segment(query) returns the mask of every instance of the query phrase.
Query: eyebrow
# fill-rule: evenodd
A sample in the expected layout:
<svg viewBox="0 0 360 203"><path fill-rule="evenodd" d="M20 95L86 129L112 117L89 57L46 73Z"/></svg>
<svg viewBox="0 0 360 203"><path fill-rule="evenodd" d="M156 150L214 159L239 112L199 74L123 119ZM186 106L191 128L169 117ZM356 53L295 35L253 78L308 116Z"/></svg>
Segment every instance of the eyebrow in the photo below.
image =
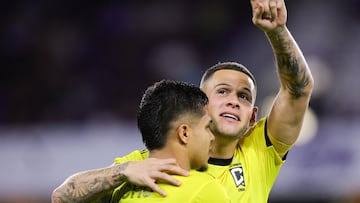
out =
<svg viewBox="0 0 360 203"><path fill-rule="evenodd" d="M216 85L215 84L215 88L221 86L226 86L230 87L232 86L226 83L220 83ZM250 89L251 88L246 87L242 87L242 90L244 90L251 94L252 96L252 93Z"/></svg>
<svg viewBox="0 0 360 203"><path fill-rule="evenodd" d="M222 86L231 86L229 84L225 83L218 83L220 84L216 84L215 87Z"/></svg>

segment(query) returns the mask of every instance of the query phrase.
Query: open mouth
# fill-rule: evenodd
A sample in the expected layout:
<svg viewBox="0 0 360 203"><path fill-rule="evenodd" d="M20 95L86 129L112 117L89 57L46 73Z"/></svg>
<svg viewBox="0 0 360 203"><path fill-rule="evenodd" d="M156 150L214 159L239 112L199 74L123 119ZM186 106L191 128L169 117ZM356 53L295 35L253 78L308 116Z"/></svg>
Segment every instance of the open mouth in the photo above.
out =
<svg viewBox="0 0 360 203"><path fill-rule="evenodd" d="M232 114L226 113L222 113L224 114L219 115L223 117L232 119L236 121L240 121L239 117L236 116Z"/></svg>

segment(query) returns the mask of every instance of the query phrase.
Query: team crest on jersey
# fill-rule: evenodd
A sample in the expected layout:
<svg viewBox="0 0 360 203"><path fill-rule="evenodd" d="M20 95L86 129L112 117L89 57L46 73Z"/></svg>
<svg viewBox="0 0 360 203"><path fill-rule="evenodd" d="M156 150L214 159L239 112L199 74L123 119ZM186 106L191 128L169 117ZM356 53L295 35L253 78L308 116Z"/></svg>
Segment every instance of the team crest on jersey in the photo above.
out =
<svg viewBox="0 0 360 203"><path fill-rule="evenodd" d="M236 165L230 168L230 172L232 176L235 183L236 187L238 187L239 191L241 191L245 190L245 185L244 174L243 169L241 165Z"/></svg>

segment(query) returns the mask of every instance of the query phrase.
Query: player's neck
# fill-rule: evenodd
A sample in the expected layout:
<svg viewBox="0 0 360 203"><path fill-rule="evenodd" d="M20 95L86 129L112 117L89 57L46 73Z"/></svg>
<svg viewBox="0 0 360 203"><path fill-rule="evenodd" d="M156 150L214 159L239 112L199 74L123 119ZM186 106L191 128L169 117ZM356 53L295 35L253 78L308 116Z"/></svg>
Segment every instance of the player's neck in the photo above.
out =
<svg viewBox="0 0 360 203"><path fill-rule="evenodd" d="M210 157L214 158L227 159L232 158L237 144L238 143L238 139L228 140L230 139L222 139L218 137L215 137L215 139L213 143L212 144L210 152Z"/></svg>
<svg viewBox="0 0 360 203"><path fill-rule="evenodd" d="M172 158L176 159L178 165L182 168L186 170L190 170L190 165L188 157L187 159L187 154L180 149L176 149L173 147L165 147L159 150L153 150L149 151L149 158L153 158L164 159Z"/></svg>

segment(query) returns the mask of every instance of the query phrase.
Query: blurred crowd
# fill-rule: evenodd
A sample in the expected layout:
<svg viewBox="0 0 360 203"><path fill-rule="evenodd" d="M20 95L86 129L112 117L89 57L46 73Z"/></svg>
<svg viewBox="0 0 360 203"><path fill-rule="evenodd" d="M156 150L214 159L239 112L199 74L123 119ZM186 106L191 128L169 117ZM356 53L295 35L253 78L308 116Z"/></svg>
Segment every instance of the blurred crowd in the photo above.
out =
<svg viewBox="0 0 360 203"><path fill-rule="evenodd" d="M3 49L5 58L1 65L3 72L1 76L1 112L0 121L2 125L17 125L47 122L82 122L90 119L133 119L142 92L147 86L155 81L163 78L182 79L197 83L200 77L201 71L220 59L211 55L218 52L229 34L238 29L240 23L249 20L243 12L236 12L248 6L243 3L235 3L218 5L213 3L195 5L190 2L175 1L166 3L151 2L142 4L73 2L44 2L30 2L7 4L5 21L2 26Z"/></svg>
<svg viewBox="0 0 360 203"><path fill-rule="evenodd" d="M198 84L202 70L220 61L236 61L248 66L259 80L259 100L275 92L278 84L273 82L275 75L271 75L274 66L272 52L262 32L252 25L249 2L241 1L195 3L188 1L154 2L140 3L74 2L25 1L9 3L3 6L2 35L2 49L4 58L0 65L2 70L0 92L0 125L23 125L53 122L85 122L89 120L126 119L134 119L136 109L141 95L146 86L159 79L166 78L184 80ZM318 89L311 104L319 114L354 116L360 112L358 102L360 97L356 90L358 86L360 43L360 15L356 10L359 6L358 1L308 1L287 1L288 11L288 26L293 33L313 69L317 82Z"/></svg>

